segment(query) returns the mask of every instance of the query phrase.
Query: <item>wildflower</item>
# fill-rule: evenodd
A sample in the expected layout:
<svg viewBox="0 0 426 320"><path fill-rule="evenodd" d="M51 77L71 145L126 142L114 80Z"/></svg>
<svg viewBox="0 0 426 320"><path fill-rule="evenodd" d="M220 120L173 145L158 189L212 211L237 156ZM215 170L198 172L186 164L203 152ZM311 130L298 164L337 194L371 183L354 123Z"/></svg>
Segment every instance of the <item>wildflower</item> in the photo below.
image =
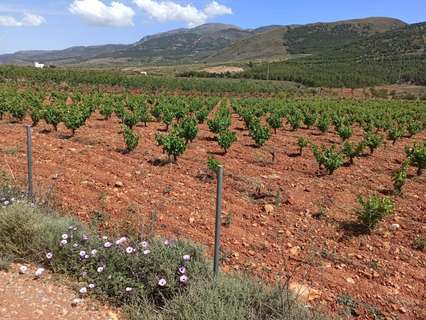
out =
<svg viewBox="0 0 426 320"><path fill-rule="evenodd" d="M94 248L91 252L92 257L93 256L96 256L97 252L96 248L95 250Z"/></svg>
<svg viewBox="0 0 426 320"><path fill-rule="evenodd" d="M122 237L116 241L116 245L120 245L127 241L127 238L126 237Z"/></svg>
<svg viewBox="0 0 426 320"><path fill-rule="evenodd" d="M73 246L75 248L77 248L79 246L78 243L74 243Z"/></svg>
<svg viewBox="0 0 426 320"><path fill-rule="evenodd" d="M98 267L97 270L98 273L102 273L104 271L104 267L100 266L102 267Z"/></svg>
<svg viewBox="0 0 426 320"><path fill-rule="evenodd" d="M160 287L164 287L167 283L167 281L163 278L161 278L158 283L158 284Z"/></svg>
<svg viewBox="0 0 426 320"><path fill-rule="evenodd" d="M151 251L147 249L148 250L144 250L143 253L144 255L148 255Z"/></svg>
<svg viewBox="0 0 426 320"><path fill-rule="evenodd" d="M74 229L74 225L70 225L68 228L69 230L73 230Z"/></svg>
<svg viewBox="0 0 426 320"><path fill-rule="evenodd" d="M110 242L105 242L104 245L105 248L110 248L112 245L112 243Z"/></svg>
<svg viewBox="0 0 426 320"><path fill-rule="evenodd" d="M77 227L75 227L71 230L76 231L77 231Z"/></svg>
<svg viewBox="0 0 426 320"><path fill-rule="evenodd" d="M81 258L84 258L86 256L86 252L84 251L80 251L79 255L80 255Z"/></svg>
<svg viewBox="0 0 426 320"><path fill-rule="evenodd" d="M35 273L35 277L39 278L44 273L45 269L43 268L38 268Z"/></svg>
<svg viewBox="0 0 426 320"><path fill-rule="evenodd" d="M67 235L69 234L62 234L61 238L64 240L67 240L69 236Z"/></svg>
<svg viewBox="0 0 426 320"><path fill-rule="evenodd" d="M183 275L184 274L186 273L186 268L184 266L180 266L178 269L179 273Z"/></svg>
<svg viewBox="0 0 426 320"><path fill-rule="evenodd" d="M88 241L89 239L90 238L86 235L82 235L82 241Z"/></svg>
<svg viewBox="0 0 426 320"><path fill-rule="evenodd" d="M143 248L147 248L148 246L148 242L147 241L143 241L142 240L141 245Z"/></svg>
<svg viewBox="0 0 426 320"><path fill-rule="evenodd" d="M92 283L88 285L89 290L90 289L94 289L96 286L96 285Z"/></svg>
<svg viewBox="0 0 426 320"><path fill-rule="evenodd" d="M126 287L125 290L126 292L130 292L134 289L130 287Z"/></svg>
<svg viewBox="0 0 426 320"><path fill-rule="evenodd" d="M20 274L24 274L27 273L28 269L26 266L20 266L19 271Z"/></svg>
<svg viewBox="0 0 426 320"><path fill-rule="evenodd" d="M88 259L90 256L86 254L84 257L86 259Z"/></svg>
<svg viewBox="0 0 426 320"><path fill-rule="evenodd" d="M87 276L87 272L85 271L84 271L81 273L82 277L86 277Z"/></svg>
<svg viewBox="0 0 426 320"><path fill-rule="evenodd" d="M181 275L179 279L180 283L185 284L188 282L188 277L185 275Z"/></svg>
<svg viewBox="0 0 426 320"><path fill-rule="evenodd" d="M46 258L49 260L53 258L53 253L50 252L46 254Z"/></svg>
<svg viewBox="0 0 426 320"><path fill-rule="evenodd" d="M169 246L171 243L171 241L169 240L165 240L164 243L164 245Z"/></svg>
<svg viewBox="0 0 426 320"><path fill-rule="evenodd" d="M134 251L134 249L133 248L129 246L129 247L126 248L126 253L129 254L133 253Z"/></svg>
<svg viewBox="0 0 426 320"><path fill-rule="evenodd" d="M184 255L183 258L183 260L187 262L188 261L191 259L190 255Z"/></svg>
<svg viewBox="0 0 426 320"><path fill-rule="evenodd" d="M69 242L65 239L64 239L60 241L60 245L63 246L67 244Z"/></svg>
<svg viewBox="0 0 426 320"><path fill-rule="evenodd" d="M81 295L82 294L83 295L87 293L87 288L86 287L82 287L79 291Z"/></svg>
<svg viewBox="0 0 426 320"><path fill-rule="evenodd" d="M109 238L107 236L103 236L102 238L103 240L107 240Z"/></svg>

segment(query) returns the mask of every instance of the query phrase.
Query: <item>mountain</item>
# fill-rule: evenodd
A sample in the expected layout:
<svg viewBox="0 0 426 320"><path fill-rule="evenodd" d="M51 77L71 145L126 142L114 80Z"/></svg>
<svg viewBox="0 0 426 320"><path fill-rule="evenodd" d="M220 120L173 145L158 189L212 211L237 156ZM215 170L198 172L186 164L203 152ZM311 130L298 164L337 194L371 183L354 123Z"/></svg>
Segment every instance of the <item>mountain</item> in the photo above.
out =
<svg viewBox="0 0 426 320"><path fill-rule="evenodd" d="M213 23L206 24L193 28L182 28L144 37L135 43L127 45L113 45L78 47L74 47L63 50L45 51L23 51L12 54L0 55L0 63L30 64L36 61L43 63L56 65L85 63L89 64L101 61L110 64L118 61L129 64L215 63L256 60L282 60L303 55L321 54L331 49L342 50L359 41L366 41L364 46L368 46L370 37L382 34L385 44L388 33L392 37L398 37L399 31L403 28L409 42L409 35L417 29L404 29L408 25L398 19L374 17L370 18L323 23L316 23L305 25L293 25L287 26L273 25L247 30L232 25Z"/></svg>

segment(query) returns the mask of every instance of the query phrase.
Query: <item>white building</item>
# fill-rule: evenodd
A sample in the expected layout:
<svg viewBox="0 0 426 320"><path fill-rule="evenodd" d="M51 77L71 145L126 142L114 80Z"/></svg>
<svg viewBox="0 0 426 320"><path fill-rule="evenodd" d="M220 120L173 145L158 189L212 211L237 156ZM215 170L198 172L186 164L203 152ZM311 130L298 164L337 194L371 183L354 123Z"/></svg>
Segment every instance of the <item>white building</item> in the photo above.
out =
<svg viewBox="0 0 426 320"><path fill-rule="evenodd" d="M37 68L42 69L46 66L43 64L41 64L37 62L34 62L34 67Z"/></svg>

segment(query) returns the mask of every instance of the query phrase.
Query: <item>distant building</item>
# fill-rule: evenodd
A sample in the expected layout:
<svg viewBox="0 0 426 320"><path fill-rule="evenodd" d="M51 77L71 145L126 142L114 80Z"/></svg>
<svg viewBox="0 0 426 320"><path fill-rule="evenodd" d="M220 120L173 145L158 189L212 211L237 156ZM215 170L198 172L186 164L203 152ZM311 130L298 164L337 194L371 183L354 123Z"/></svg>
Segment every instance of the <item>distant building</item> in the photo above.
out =
<svg viewBox="0 0 426 320"><path fill-rule="evenodd" d="M41 64L37 62L34 62L34 67L37 68L42 69L46 66L43 64Z"/></svg>

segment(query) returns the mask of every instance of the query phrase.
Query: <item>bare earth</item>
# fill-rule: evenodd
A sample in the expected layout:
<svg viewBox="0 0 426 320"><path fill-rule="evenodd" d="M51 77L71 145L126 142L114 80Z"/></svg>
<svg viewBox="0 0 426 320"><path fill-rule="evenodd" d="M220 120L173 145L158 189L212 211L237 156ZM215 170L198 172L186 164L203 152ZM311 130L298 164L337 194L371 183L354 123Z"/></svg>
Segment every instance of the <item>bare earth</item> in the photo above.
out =
<svg viewBox="0 0 426 320"><path fill-rule="evenodd" d="M50 189L64 211L88 221L95 211L102 210L110 214L117 225L129 220L135 224L148 220L153 211L157 216L157 232L168 237L182 237L191 239L212 248L214 235L215 182L206 178L208 153L213 153L225 166L224 220L229 224L223 229L224 270L245 270L273 283L279 277L291 273L294 281L317 290L310 303L319 304L328 311L341 313L350 302L348 297L358 302L355 312L363 319L372 317L372 310L383 313L386 319L426 319L426 254L412 248L413 240L426 235L426 174L416 177L414 169L410 169L410 175L401 197L396 197L396 212L391 216L386 218L372 234L358 234L350 227L356 219L357 195L388 194L392 186L391 176L405 158L404 145L426 139L425 131L411 139L405 138L393 145L389 142L372 155L356 159L353 166L340 168L332 176L318 174L318 167L310 149L298 156L297 137L302 136L318 144L329 145L340 141L334 130L321 136L316 128L291 131L288 125L278 131L262 149L254 148L242 122L234 114L232 130L237 132L238 140L224 156L205 124L200 126L200 134L175 165L161 165L165 156L155 142L155 132L164 128L163 124L149 123L147 127L139 126L135 129L140 138L138 149L126 156L118 151L124 147L123 137L118 119L102 120L99 114L94 114L84 127L78 130L75 137L67 138L69 132L61 126L58 133L46 131L47 127L43 122L34 129L34 180L41 197ZM22 124L12 124L4 120L0 122L0 170L14 176L17 182L24 186L26 168L25 145L25 132ZM327 216L321 220L313 217L320 207L326 208ZM363 137L360 128L355 128L351 141L358 141ZM276 163L271 162L271 150L276 151ZM398 224L400 228L392 229L392 224ZM267 211L264 204L272 205Z"/></svg>
<svg viewBox="0 0 426 320"><path fill-rule="evenodd" d="M6 272L0 271L0 320L35 320L39 319L60 320L115 320L119 318L114 311L90 299L84 299L81 303L76 306L71 306L73 299L77 298L76 292L56 282L52 275L47 272L43 275L41 279L34 279L32 275L36 269L35 267L29 267L31 272L23 275L19 274L19 265L13 265L10 271Z"/></svg>

